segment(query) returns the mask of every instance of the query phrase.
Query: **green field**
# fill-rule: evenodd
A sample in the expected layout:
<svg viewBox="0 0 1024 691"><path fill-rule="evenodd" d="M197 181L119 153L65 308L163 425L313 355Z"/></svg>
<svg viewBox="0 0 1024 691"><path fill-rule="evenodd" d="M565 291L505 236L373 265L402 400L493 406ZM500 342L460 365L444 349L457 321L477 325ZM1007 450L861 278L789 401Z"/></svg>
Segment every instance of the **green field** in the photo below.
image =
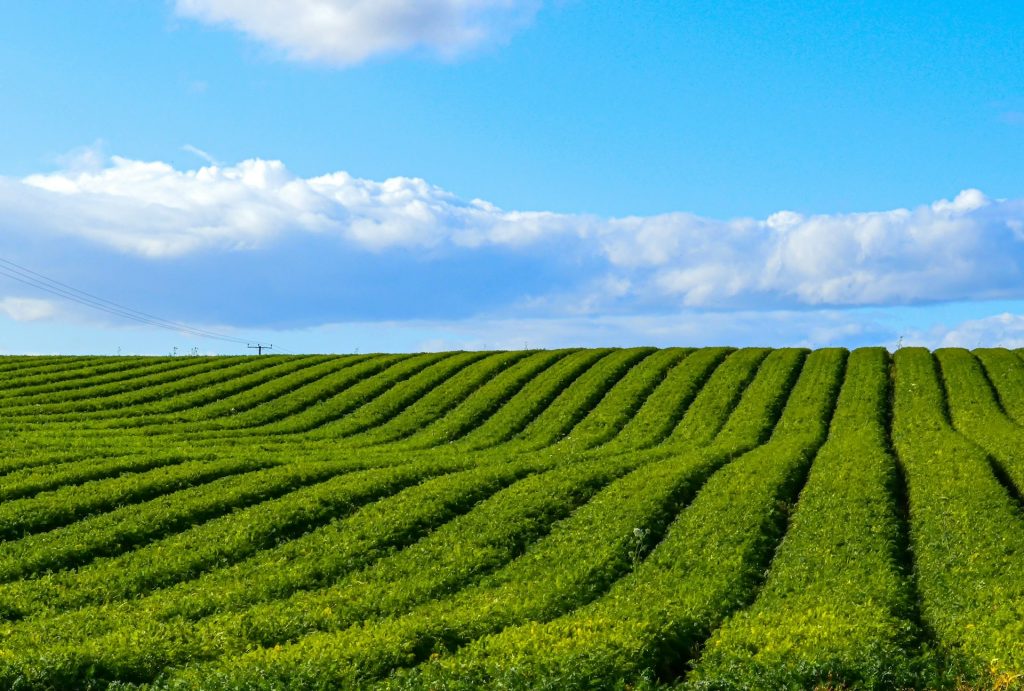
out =
<svg viewBox="0 0 1024 691"><path fill-rule="evenodd" d="M627 688L1015 688L1024 680L1024 354L1007 350L823 349L638 348L388 355L146 358L7 356L0 367L0 689Z"/></svg>

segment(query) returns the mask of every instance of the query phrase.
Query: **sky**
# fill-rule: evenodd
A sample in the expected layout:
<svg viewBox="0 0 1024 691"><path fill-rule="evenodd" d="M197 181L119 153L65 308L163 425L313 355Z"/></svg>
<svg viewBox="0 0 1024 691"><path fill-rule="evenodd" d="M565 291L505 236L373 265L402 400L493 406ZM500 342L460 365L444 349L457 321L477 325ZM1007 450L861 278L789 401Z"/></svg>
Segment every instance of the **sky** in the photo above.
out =
<svg viewBox="0 0 1024 691"><path fill-rule="evenodd" d="M1024 6L1018 2L765 2L645 0L39 0L5 6L0 40L0 353L246 353L248 344L273 343L276 352L349 352L641 345L1024 347Z"/></svg>

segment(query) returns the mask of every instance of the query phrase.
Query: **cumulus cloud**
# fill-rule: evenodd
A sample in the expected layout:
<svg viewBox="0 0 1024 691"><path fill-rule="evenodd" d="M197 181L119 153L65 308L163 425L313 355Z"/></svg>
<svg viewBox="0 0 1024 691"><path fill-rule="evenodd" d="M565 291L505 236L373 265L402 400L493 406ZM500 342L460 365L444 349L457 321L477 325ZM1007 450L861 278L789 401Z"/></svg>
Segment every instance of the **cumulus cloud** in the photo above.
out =
<svg viewBox="0 0 1024 691"><path fill-rule="evenodd" d="M495 244L521 247L564 232L584 234L590 224L586 218L542 212L506 212L482 200L465 201L419 178L396 177L382 181L363 180L341 172L305 179L292 175L280 161L248 160L233 166L211 166L179 172L167 163L139 161L113 156L104 168L71 168L54 173L31 175L19 181L0 178L0 210L50 230L87 237L112 248L149 257L173 257L213 248L252 249L264 246L285 232L331 233L365 249L428 248L446 245L469 248Z"/></svg>
<svg viewBox="0 0 1024 691"><path fill-rule="evenodd" d="M227 168L212 166L190 171L178 171L166 163L134 161L114 156L106 167L28 176L21 181L0 180L0 206L8 216L54 233L78 235L118 250L150 257L172 257L213 247L256 248L285 228L299 228L315 231L330 227L334 221L328 216L327 200L312 191L307 181L297 180L277 161L249 161Z"/></svg>
<svg viewBox="0 0 1024 691"><path fill-rule="evenodd" d="M57 310L54 304L49 301L40 299L19 297L5 297L0 299L0 314L16 321L24 322L45 320L54 316Z"/></svg>
<svg viewBox="0 0 1024 691"><path fill-rule="evenodd" d="M938 330L931 338L925 337L920 340L934 347L953 347L972 348L990 346L996 346L1010 348L1024 348L1024 315L1005 312L999 314L966 321L947 330Z"/></svg>
<svg viewBox="0 0 1024 691"><path fill-rule="evenodd" d="M952 200L941 200L929 206L874 212L807 216L791 212L776 213L763 220L716 221L683 215L668 219L669 227L652 234L644 229L666 223L665 217L634 220L632 232L622 232L615 221L609 223L610 240L603 239L610 261L618 266L641 265L650 270L655 287L691 306L724 306L764 301L808 305L867 305L1002 297L1021 294L1024 242L1021 232L1024 204L1019 200L990 200L977 190L965 190Z"/></svg>
<svg viewBox="0 0 1024 691"><path fill-rule="evenodd" d="M919 207L857 213L809 215L785 210L761 218L715 219L684 213L616 218L503 209L482 199L464 200L422 179L398 177L376 182L340 172L305 178L292 174L282 162L257 159L182 171L168 164L114 157L20 179L0 178L0 241L12 246L55 239L79 243L107 261L119 256L125 272L149 276L161 265L166 282L186 286L197 281L174 273L174 266L201 267L206 258L221 271L280 271L283 262L292 262L288 285L273 278L294 300L305 300L304 290L327 302L323 279L342 270L378 285L374 292L391 294L391 305L426 304L421 286L431 285L433 304L531 314L591 315L702 310L779 310L913 304L1024 297L1024 200L994 200L975 189ZM341 283L329 294L344 296Z"/></svg>
<svg viewBox="0 0 1024 691"><path fill-rule="evenodd" d="M541 6L541 0L175 0L177 15L215 25L227 25L279 50L291 59L327 63L339 66L354 65L374 56L426 49L448 59L492 41L500 41L532 18Z"/></svg>

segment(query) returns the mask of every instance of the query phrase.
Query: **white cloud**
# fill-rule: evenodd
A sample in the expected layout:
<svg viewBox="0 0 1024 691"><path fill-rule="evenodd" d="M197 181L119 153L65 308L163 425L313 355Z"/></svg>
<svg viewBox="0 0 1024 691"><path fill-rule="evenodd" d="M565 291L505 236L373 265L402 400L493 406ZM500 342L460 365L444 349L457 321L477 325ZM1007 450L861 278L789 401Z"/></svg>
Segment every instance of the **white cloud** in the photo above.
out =
<svg viewBox="0 0 1024 691"><path fill-rule="evenodd" d="M192 154L212 166L217 166L221 165L219 161L214 158L211 154L191 144L186 144L181 147L181 149L186 152Z"/></svg>
<svg viewBox="0 0 1024 691"><path fill-rule="evenodd" d="M312 191L306 181L295 179L279 162L255 160L224 168L211 166L191 171L178 171L165 163L135 161L113 156L110 165L98 170L72 170L26 177L22 182L0 181L0 209L55 233L81 236L121 251L151 257L173 257L208 248L257 248L287 227L316 231L330 227L333 221L326 216L328 202Z"/></svg>
<svg viewBox="0 0 1024 691"><path fill-rule="evenodd" d="M967 212L974 211L988 205L991 201L980 190L974 189L968 189L960 192L952 201L946 200L940 200L933 203L932 208L936 213Z"/></svg>
<svg viewBox="0 0 1024 691"><path fill-rule="evenodd" d="M0 314L4 315L13 320L23 322L44 320L53 317L57 311L55 305L49 301L40 299L17 297L5 297L0 299Z"/></svg>
<svg viewBox="0 0 1024 691"><path fill-rule="evenodd" d="M28 237L73 239L122 257L172 261L218 252L269 257L316 242L341 257L365 256L364 263L387 268L400 257L417 257L418 267L462 261L496 262L501 256L536 268L536 277L507 306L572 314L691 308L740 310L885 305L1024 297L1024 200L995 200L974 189L918 208L856 213L807 215L784 210L760 219L719 220L683 213L615 218L502 209L479 198L468 202L422 179L397 177L381 181L360 179L341 171L307 179L292 174L282 162L255 159L228 166L213 165L181 171L168 164L115 157L98 162L91 157L64 170L15 180L0 178L0 239L17 231Z"/></svg>
<svg viewBox="0 0 1024 691"><path fill-rule="evenodd" d="M1024 315L1005 312L1000 314L966 321L948 330L940 330L929 338L922 339L929 345L936 347L961 347L965 348L988 347L1024 348Z"/></svg>
<svg viewBox="0 0 1024 691"><path fill-rule="evenodd" d="M175 0L177 15L215 25L227 25L275 48L294 60L322 62L339 66L354 65L374 56L426 49L448 59L492 41L500 41L532 18L540 7L541 0Z"/></svg>
<svg viewBox="0 0 1024 691"><path fill-rule="evenodd" d="M920 208L861 213L805 216L789 212L776 213L763 220L718 221L683 215L634 220L629 229L610 221L603 243L613 265L647 267L658 289L692 306L718 306L751 304L758 301L808 305L852 305L905 303L1014 296L1024 293L1024 240L1021 233L1024 205L1021 200L990 200L977 190L965 190L952 201L943 200Z"/></svg>
<svg viewBox="0 0 1024 691"><path fill-rule="evenodd" d="M163 162L144 162L114 156L104 168L73 168L53 173L32 175L20 181L0 179L0 210L10 217L26 218L37 227L85 237L124 252L151 257L175 257L207 249L250 249L263 247L285 232L332 233L363 249L426 248L441 246L527 245L564 232L585 233L589 222L584 218L540 212L506 212L480 200L465 202L422 179L398 177L379 182L355 178L343 171L305 180L292 175L280 161L248 160L233 166L208 166L182 172Z"/></svg>

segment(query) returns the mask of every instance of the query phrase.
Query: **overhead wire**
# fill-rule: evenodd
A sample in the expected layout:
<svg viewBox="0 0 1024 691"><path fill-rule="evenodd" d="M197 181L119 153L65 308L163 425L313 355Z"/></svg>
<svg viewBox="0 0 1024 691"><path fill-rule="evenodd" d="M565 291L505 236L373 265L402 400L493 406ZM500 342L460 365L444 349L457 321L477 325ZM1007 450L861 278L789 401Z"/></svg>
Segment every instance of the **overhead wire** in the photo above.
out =
<svg viewBox="0 0 1024 691"><path fill-rule="evenodd" d="M60 297L109 314L147 325L174 331L198 337L245 345L255 342L258 339L245 339L167 319L114 302L48 277L21 265L6 259L0 258L0 275Z"/></svg>
<svg viewBox="0 0 1024 691"><path fill-rule="evenodd" d="M50 293L89 307L144 324L181 331L194 335L239 343L247 342L244 340L181 323L168 320L115 303L72 287L0 258L0 274L19 282L35 287Z"/></svg>

